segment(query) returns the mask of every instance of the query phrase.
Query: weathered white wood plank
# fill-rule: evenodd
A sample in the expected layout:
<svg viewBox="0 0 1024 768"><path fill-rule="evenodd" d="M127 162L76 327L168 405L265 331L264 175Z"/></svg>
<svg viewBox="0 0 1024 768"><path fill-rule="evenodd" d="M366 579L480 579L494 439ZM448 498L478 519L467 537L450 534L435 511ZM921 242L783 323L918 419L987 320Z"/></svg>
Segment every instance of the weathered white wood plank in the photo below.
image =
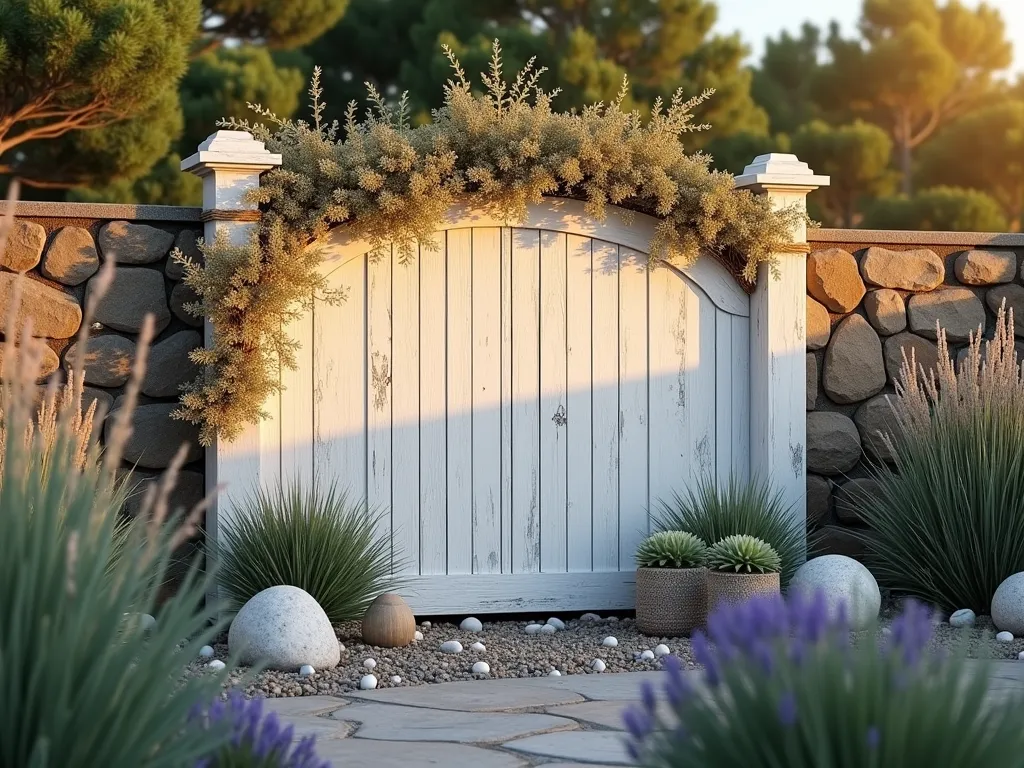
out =
<svg viewBox="0 0 1024 768"><path fill-rule="evenodd" d="M352 259L330 276L329 288L345 291L345 301L332 305L317 301L313 318L314 324L313 366L314 370L314 469L317 481L325 486L334 483L356 503L366 499L366 384L366 268L367 258Z"/></svg>
<svg viewBox="0 0 1024 768"><path fill-rule="evenodd" d="M513 573L532 573L540 570L539 425L539 267L540 243L538 230L513 229L512 236L512 452L512 543Z"/></svg>
<svg viewBox="0 0 1024 768"><path fill-rule="evenodd" d="M501 433L500 441L501 465L500 487L501 491L501 572L509 574L513 572L512 547L512 413L513 406L512 389L512 263L512 228L503 227L500 234L501 250Z"/></svg>
<svg viewBox="0 0 1024 768"><path fill-rule="evenodd" d="M281 399L281 463L282 473L286 481L308 484L313 478L313 424L314 354L313 311L304 310L285 327L287 335L299 344L299 348L295 351L296 369L282 368L281 378L284 389Z"/></svg>
<svg viewBox="0 0 1024 768"><path fill-rule="evenodd" d="M618 247L610 242L593 241L592 305L592 371L593 517L593 571L617 570L619 566L619 384L619 334Z"/></svg>
<svg viewBox="0 0 1024 768"><path fill-rule="evenodd" d="M392 385L393 395L392 418L392 461L394 469L392 480L392 521L393 527L392 554L396 573L418 573L419 541L419 473L420 371L419 348L420 320L419 291L419 259L402 261L398 249L394 249L392 265L392 294L393 340Z"/></svg>
<svg viewBox="0 0 1024 768"><path fill-rule="evenodd" d="M593 561L592 541L593 447L591 430L592 422L591 290L592 270L592 239L569 234L567 238L566 312L567 452L567 567L570 572L592 571Z"/></svg>
<svg viewBox="0 0 1024 768"><path fill-rule="evenodd" d="M377 535L390 537L392 533L391 507L392 435L392 289L391 248L386 248L368 257L367 298L367 499L370 508L381 512Z"/></svg>
<svg viewBox="0 0 1024 768"><path fill-rule="evenodd" d="M472 455L473 481L473 573L501 573L501 337L501 230L497 228L472 229L473 245L472 277L473 387Z"/></svg>
<svg viewBox="0 0 1024 768"><path fill-rule="evenodd" d="M566 479L567 455L566 338L566 234L542 231L540 259L540 457L540 570L544 572L565 572L567 568L567 502Z"/></svg>
<svg viewBox="0 0 1024 768"><path fill-rule="evenodd" d="M472 523L472 407L473 403L472 382L472 230L450 231L447 235L447 427L448 431L447 506L448 574L472 573L473 534Z"/></svg>
<svg viewBox="0 0 1024 768"><path fill-rule="evenodd" d="M619 409L619 570L633 569L636 549L648 532L648 379L648 273L645 255L620 246L619 293Z"/></svg>
<svg viewBox="0 0 1024 768"><path fill-rule="evenodd" d="M419 476L420 532L419 571L423 574L445 574L447 570L447 429L446 418L447 374L446 361L447 291L445 235L440 233L440 251L431 251L421 247L418 260L420 272L420 323L419 328L420 350L420 471Z"/></svg>
<svg viewBox="0 0 1024 768"><path fill-rule="evenodd" d="M732 334L733 363L732 400L732 433L730 442L732 451L732 464L736 477L742 481L750 479L750 397L749 318L737 316L730 316L730 323Z"/></svg>
<svg viewBox="0 0 1024 768"><path fill-rule="evenodd" d="M733 330L730 315L720 310L716 310L716 336L714 354L716 384L715 393L716 400L715 404L716 414L715 426L716 432L716 478L719 483L726 482L733 470L732 452L733 432L733 416L734 368L736 357L733 348Z"/></svg>
<svg viewBox="0 0 1024 768"><path fill-rule="evenodd" d="M690 474L695 477L714 478L716 474L716 377L715 354L716 332L716 307L702 292L690 289L689 310L690 336L699 340L692 371L688 419L692 441L693 461Z"/></svg>

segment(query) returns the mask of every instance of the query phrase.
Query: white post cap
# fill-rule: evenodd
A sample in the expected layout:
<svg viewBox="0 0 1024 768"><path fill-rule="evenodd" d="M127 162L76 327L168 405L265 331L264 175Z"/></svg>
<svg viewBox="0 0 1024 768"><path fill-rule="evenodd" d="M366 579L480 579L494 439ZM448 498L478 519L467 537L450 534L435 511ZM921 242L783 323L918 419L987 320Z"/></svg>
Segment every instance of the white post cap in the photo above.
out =
<svg viewBox="0 0 1024 768"><path fill-rule="evenodd" d="M250 133L243 131L220 130L211 135L199 146L198 151L181 162L181 170L204 176L217 169L229 169L261 171L282 165L281 155L267 151L264 143L255 139Z"/></svg>
<svg viewBox="0 0 1024 768"><path fill-rule="evenodd" d="M751 188L760 189L784 187L792 187L809 190L830 185L830 176L815 175L807 164L799 160L796 155L783 153L770 153L756 157L735 180L735 188Z"/></svg>

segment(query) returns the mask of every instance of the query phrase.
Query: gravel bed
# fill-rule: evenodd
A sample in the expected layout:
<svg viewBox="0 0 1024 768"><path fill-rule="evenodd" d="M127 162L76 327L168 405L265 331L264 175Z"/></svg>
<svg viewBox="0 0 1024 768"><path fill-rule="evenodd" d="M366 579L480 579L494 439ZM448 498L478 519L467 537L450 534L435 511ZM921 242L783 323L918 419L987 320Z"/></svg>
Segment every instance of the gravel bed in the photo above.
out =
<svg viewBox="0 0 1024 768"><path fill-rule="evenodd" d="M335 695L359 689L360 678L371 672L363 664L368 658L377 662L372 672L378 679L378 689L477 679L544 677L554 669L563 674L599 674L591 668L595 659L601 659L606 667L601 674L661 669L661 658L641 659L640 654L664 643L688 670L696 668L689 638L657 638L640 634L631 618L605 618L598 621L565 620L565 629L551 634L525 634L526 621L487 621L485 616L482 632L474 633L461 630L456 623L439 622L417 626L424 638L404 648L382 649L361 643L359 622L347 623L334 628L344 648L338 668L318 671L310 677L300 677L298 673L267 670L243 682L244 668L230 677L229 685L241 685L249 696L288 697L307 695ZM1007 644L994 642L994 630L988 617L980 616L974 629L955 629L946 622L937 623L931 649L956 651L965 648L971 657L988 655L997 659L1015 659L1024 648L1024 637ZM884 633L898 610L891 602L884 605L879 626ZM439 650L442 642L458 639L464 652L450 655ZM226 635L214 646L215 658L227 660ZM475 674L470 670L477 661L485 661L490 667L489 674ZM190 674L201 674L209 659L198 659L190 666ZM608 636L616 637L617 647L606 647L601 643ZM480 641L486 649L478 652L470 647ZM402 682L392 682L392 676L399 676Z"/></svg>

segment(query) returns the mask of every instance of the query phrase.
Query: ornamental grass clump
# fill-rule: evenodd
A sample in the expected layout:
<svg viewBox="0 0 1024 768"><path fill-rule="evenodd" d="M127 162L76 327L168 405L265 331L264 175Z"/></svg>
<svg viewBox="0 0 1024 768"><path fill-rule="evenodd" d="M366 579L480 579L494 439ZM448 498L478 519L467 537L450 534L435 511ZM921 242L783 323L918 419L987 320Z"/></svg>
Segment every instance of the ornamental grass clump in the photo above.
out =
<svg viewBox="0 0 1024 768"><path fill-rule="evenodd" d="M377 535L377 526L383 512L371 509L362 501L353 500L334 485L306 484L292 480L268 489L258 489L238 501L231 519L222 524L219 543L214 551L218 567L218 581L235 611L256 594L270 587L288 585L304 589L319 603L332 623L360 619L373 598L399 582L391 576L401 563L401 558L394 559L390 540Z"/></svg>
<svg viewBox="0 0 1024 768"><path fill-rule="evenodd" d="M894 456L894 466L874 468L877 491L856 500L868 529L860 533L866 544L867 563L881 584L949 610L969 607L979 614L988 613L993 593L1005 578L1024 569L1024 371L1015 351L1013 311L999 310L993 339L983 343L980 332L972 336L967 357L956 367L951 359L944 331L938 329L939 359L935 371L917 370L914 357L904 358L896 394L890 398L896 423L891 434L885 435Z"/></svg>
<svg viewBox="0 0 1024 768"><path fill-rule="evenodd" d="M693 637L693 656L703 668L702 682L683 672L674 656L665 657L664 705L652 683L643 683L641 704L626 711L627 746L637 763L648 768L777 768L886 768L890 766L953 766L969 768L1024 764L1024 736L1016 704L986 702L990 670L981 662L927 653L933 629L928 609L911 601L893 622L891 636L878 645L874 634L853 644L843 611L831 612L822 593L809 597L764 597L720 608L709 617L707 635L699 631Z"/></svg>
<svg viewBox="0 0 1024 768"><path fill-rule="evenodd" d="M184 392L179 417L200 425L202 442L234 438L245 424L260 418L263 396L280 388L279 368L294 367L295 342L281 328L326 288L317 246L333 226L345 224L348 237L366 239L372 249L394 243L401 258L411 259L420 246L431 248L447 210L460 199L514 224L525 219L528 205L551 195L585 200L588 214L602 220L609 204L661 218L649 250L652 260L663 259L685 268L703 254L722 260L750 288L762 263L774 266L774 255L790 245L791 232L805 217L795 206L775 211L767 197L735 189L732 175L711 170L709 155L685 152L683 136L706 127L694 124L692 110L713 94L709 91L688 100L678 91L666 104L656 99L647 119L623 109L626 86L615 101L565 113L554 110L557 92L544 92L539 83L544 69L529 63L509 84L505 79L497 41L490 68L482 77L484 93L476 92L455 58L447 49L453 73L430 123L413 127L404 97L393 105L369 87L370 108L361 120L355 103L349 104L344 125L323 123L318 69L313 70L311 123L280 119L258 105L251 105L272 127L232 119L219 123L226 128L249 131L282 159L281 167L267 172L248 200L259 204L262 217L252 241L237 246L224 238L202 245L206 267L184 260L184 280L201 298L193 309L206 315L214 326L213 347L193 354L206 371Z"/></svg>
<svg viewBox="0 0 1024 768"><path fill-rule="evenodd" d="M704 564L708 547L702 540L690 533L681 531L660 531L651 535L642 542L638 548L636 555L637 566L641 568L669 568L678 569L699 567Z"/></svg>

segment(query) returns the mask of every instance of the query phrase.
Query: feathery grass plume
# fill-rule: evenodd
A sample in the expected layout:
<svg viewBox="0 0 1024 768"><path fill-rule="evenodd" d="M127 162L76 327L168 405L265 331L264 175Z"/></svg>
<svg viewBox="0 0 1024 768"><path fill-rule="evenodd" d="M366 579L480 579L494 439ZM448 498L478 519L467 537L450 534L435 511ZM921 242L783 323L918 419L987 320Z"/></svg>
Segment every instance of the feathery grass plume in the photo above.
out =
<svg viewBox="0 0 1024 768"><path fill-rule="evenodd" d="M884 436L894 456L894 467L877 466L871 472L878 485L872 495L860 494L855 500L868 529L857 533L866 543L868 565L882 584L948 609L968 608L987 614L995 590L1007 576L1024 570L1024 371L1014 349L1014 314L1003 307L997 315L994 339L982 342L981 329L971 337L968 354L957 369L949 353L944 330L938 329L939 361L936 369L927 373L905 354L896 393L890 400L895 417L895 431Z"/></svg>
<svg viewBox="0 0 1024 768"><path fill-rule="evenodd" d="M811 768L861 768L897 766L950 766L980 768L996 765L1021 765L1024 740L1017 703L988 699L991 665L979 660L968 663L959 653L951 656L928 653L933 628L928 610L911 600L892 624L892 634L879 645L874 630L853 644L844 612L831 613L822 593L813 596L759 597L742 604L721 606L709 617L707 635L698 630L693 637L694 658L703 668L703 682L682 671L676 657L665 656L664 703L651 681L641 687L641 704L626 710L627 748L638 764L650 768Z"/></svg>
<svg viewBox="0 0 1024 768"><path fill-rule="evenodd" d="M369 604L376 596L399 583L392 575L402 565L401 555L393 556L391 541L377 536L376 527L382 512L368 508L365 502L352 500L335 485L306 484L292 480L269 489L257 488L237 503L231 519L223 522L214 554L219 566L218 583L235 610L264 589L284 584L298 587L309 593L320 605L333 623L361 618Z"/></svg>
<svg viewBox="0 0 1024 768"><path fill-rule="evenodd" d="M462 197L512 224L524 220L528 206L548 195L583 199L589 214L602 220L609 204L661 218L650 246L650 258L688 267L703 253L721 260L750 287L761 264L775 265L775 254L788 244L794 227L806 217L794 207L775 211L766 197L735 189L732 175L711 170L709 155L685 152L683 136L706 127L693 124L692 110L712 95L711 91L687 100L679 90L665 103L657 99L648 119L622 109L623 98L563 114L553 109L557 92L546 92L538 85L544 70L531 62L508 84L504 78L497 40L489 72L483 75L484 93L475 93L453 53L445 48L453 72L430 124L412 127L404 97L393 105L368 85L370 107L361 120L355 102L349 105L344 123L323 124L318 67L310 87L313 123L280 119L259 105L249 105L272 127L231 119L220 125L250 132L284 160L281 167L267 172L248 200L259 205L263 216L252 241L238 247L223 239L202 245L205 267L176 256L185 266L185 281L201 298L193 310L209 318L214 328L213 348L192 353L205 370L186 390L177 417L201 425L201 442L234 438L245 424L260 419L263 397L280 389L279 369L294 367L295 342L281 329L290 317L327 288L317 269L321 257L316 246L335 225L345 223L350 237L367 239L372 250L393 243L401 260L408 261L419 248L432 248L446 211Z"/></svg>

